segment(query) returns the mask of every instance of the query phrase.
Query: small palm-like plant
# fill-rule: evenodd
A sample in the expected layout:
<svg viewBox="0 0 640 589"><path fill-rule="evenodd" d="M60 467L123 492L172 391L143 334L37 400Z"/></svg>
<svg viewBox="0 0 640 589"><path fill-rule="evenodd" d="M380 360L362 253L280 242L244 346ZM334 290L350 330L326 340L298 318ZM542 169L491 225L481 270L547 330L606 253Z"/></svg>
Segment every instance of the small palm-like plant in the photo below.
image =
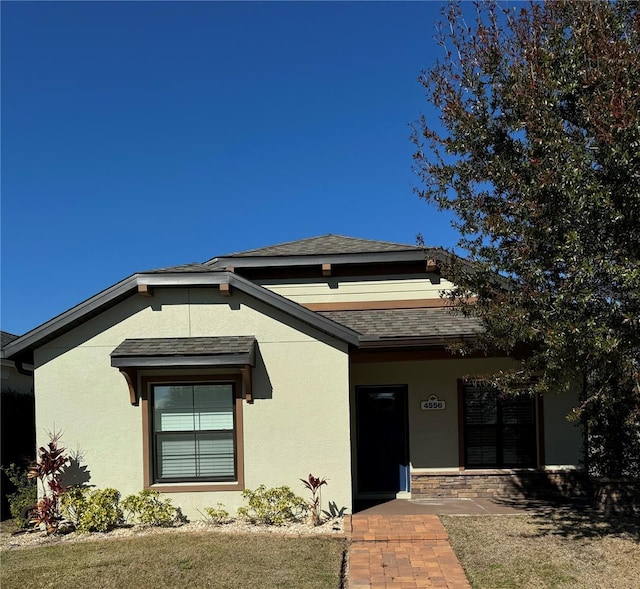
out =
<svg viewBox="0 0 640 589"><path fill-rule="evenodd" d="M321 522L321 487L327 484L327 479L316 477L310 473L307 479L300 479L307 489L311 492L312 496L311 500L309 502L309 506L311 514L311 518L313 525L318 526Z"/></svg>
<svg viewBox="0 0 640 589"><path fill-rule="evenodd" d="M65 448L59 447L60 433L51 433L49 442L46 447L40 447L38 451L38 458L31 462L27 477L31 479L39 479L42 490L42 497L38 502L31 521L34 526L44 525L47 534L55 533L61 520L59 499L65 488L61 482L61 470L68 463L69 459L65 452Z"/></svg>

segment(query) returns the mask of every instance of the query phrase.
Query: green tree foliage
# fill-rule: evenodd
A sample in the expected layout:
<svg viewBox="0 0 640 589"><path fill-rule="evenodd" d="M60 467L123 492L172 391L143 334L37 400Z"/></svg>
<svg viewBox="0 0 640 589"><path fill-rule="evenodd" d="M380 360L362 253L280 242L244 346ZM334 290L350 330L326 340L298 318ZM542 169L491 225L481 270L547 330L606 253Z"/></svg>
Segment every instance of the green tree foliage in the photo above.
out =
<svg viewBox="0 0 640 589"><path fill-rule="evenodd" d="M449 5L439 33L444 56L419 78L440 115L439 120L419 119L414 128L414 167L423 182L418 195L441 209L455 212L460 245L471 265L453 259L449 270L458 288L450 295L462 312L478 317L486 330L477 345L490 352L504 351L518 360L518 368L490 376L503 391L560 392L579 386L583 396L575 411L588 433L588 463L592 473L611 476L640 474L640 13L637 2L571 2L551 1L507 8L486 1L477 5L471 23L457 4Z"/></svg>

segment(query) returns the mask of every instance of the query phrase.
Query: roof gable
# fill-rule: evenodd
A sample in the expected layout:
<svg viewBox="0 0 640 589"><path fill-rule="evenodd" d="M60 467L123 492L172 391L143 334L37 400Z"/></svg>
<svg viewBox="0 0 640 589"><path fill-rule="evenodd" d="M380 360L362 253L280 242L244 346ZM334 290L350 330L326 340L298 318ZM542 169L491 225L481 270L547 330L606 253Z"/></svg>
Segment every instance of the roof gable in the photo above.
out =
<svg viewBox="0 0 640 589"><path fill-rule="evenodd" d="M6 348L6 355L21 361L33 362L32 351L137 292L148 293L150 289L157 288L207 287L227 285L240 291L328 335L352 345L358 345L358 334L348 327L324 317L296 303L242 277L229 272L212 270L205 272L198 268L191 272L183 268L173 272L169 269L160 272L138 273L97 294L27 333L8 344Z"/></svg>

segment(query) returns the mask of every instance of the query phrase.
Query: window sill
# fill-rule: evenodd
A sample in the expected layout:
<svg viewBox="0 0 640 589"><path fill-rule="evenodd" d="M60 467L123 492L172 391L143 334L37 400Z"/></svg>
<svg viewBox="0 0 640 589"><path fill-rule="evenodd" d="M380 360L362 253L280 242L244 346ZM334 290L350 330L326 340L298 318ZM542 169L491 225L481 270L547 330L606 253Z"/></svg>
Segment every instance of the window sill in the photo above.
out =
<svg viewBox="0 0 640 589"><path fill-rule="evenodd" d="M164 493L180 493L203 492L228 491L240 491L244 490L244 485L240 482L224 482L218 483L206 482L200 483L189 482L185 483L157 483L146 486L147 489Z"/></svg>

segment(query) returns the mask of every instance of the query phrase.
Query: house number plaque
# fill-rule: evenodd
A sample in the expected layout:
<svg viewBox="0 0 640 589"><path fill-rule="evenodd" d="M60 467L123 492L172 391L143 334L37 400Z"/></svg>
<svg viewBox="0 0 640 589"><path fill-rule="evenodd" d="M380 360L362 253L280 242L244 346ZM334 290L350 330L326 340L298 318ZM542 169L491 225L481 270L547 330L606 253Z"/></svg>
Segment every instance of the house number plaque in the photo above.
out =
<svg viewBox="0 0 640 589"><path fill-rule="evenodd" d="M438 400L437 395L430 395L428 400L419 402L421 409L426 411L433 410L442 410L446 409L446 402L442 400Z"/></svg>

